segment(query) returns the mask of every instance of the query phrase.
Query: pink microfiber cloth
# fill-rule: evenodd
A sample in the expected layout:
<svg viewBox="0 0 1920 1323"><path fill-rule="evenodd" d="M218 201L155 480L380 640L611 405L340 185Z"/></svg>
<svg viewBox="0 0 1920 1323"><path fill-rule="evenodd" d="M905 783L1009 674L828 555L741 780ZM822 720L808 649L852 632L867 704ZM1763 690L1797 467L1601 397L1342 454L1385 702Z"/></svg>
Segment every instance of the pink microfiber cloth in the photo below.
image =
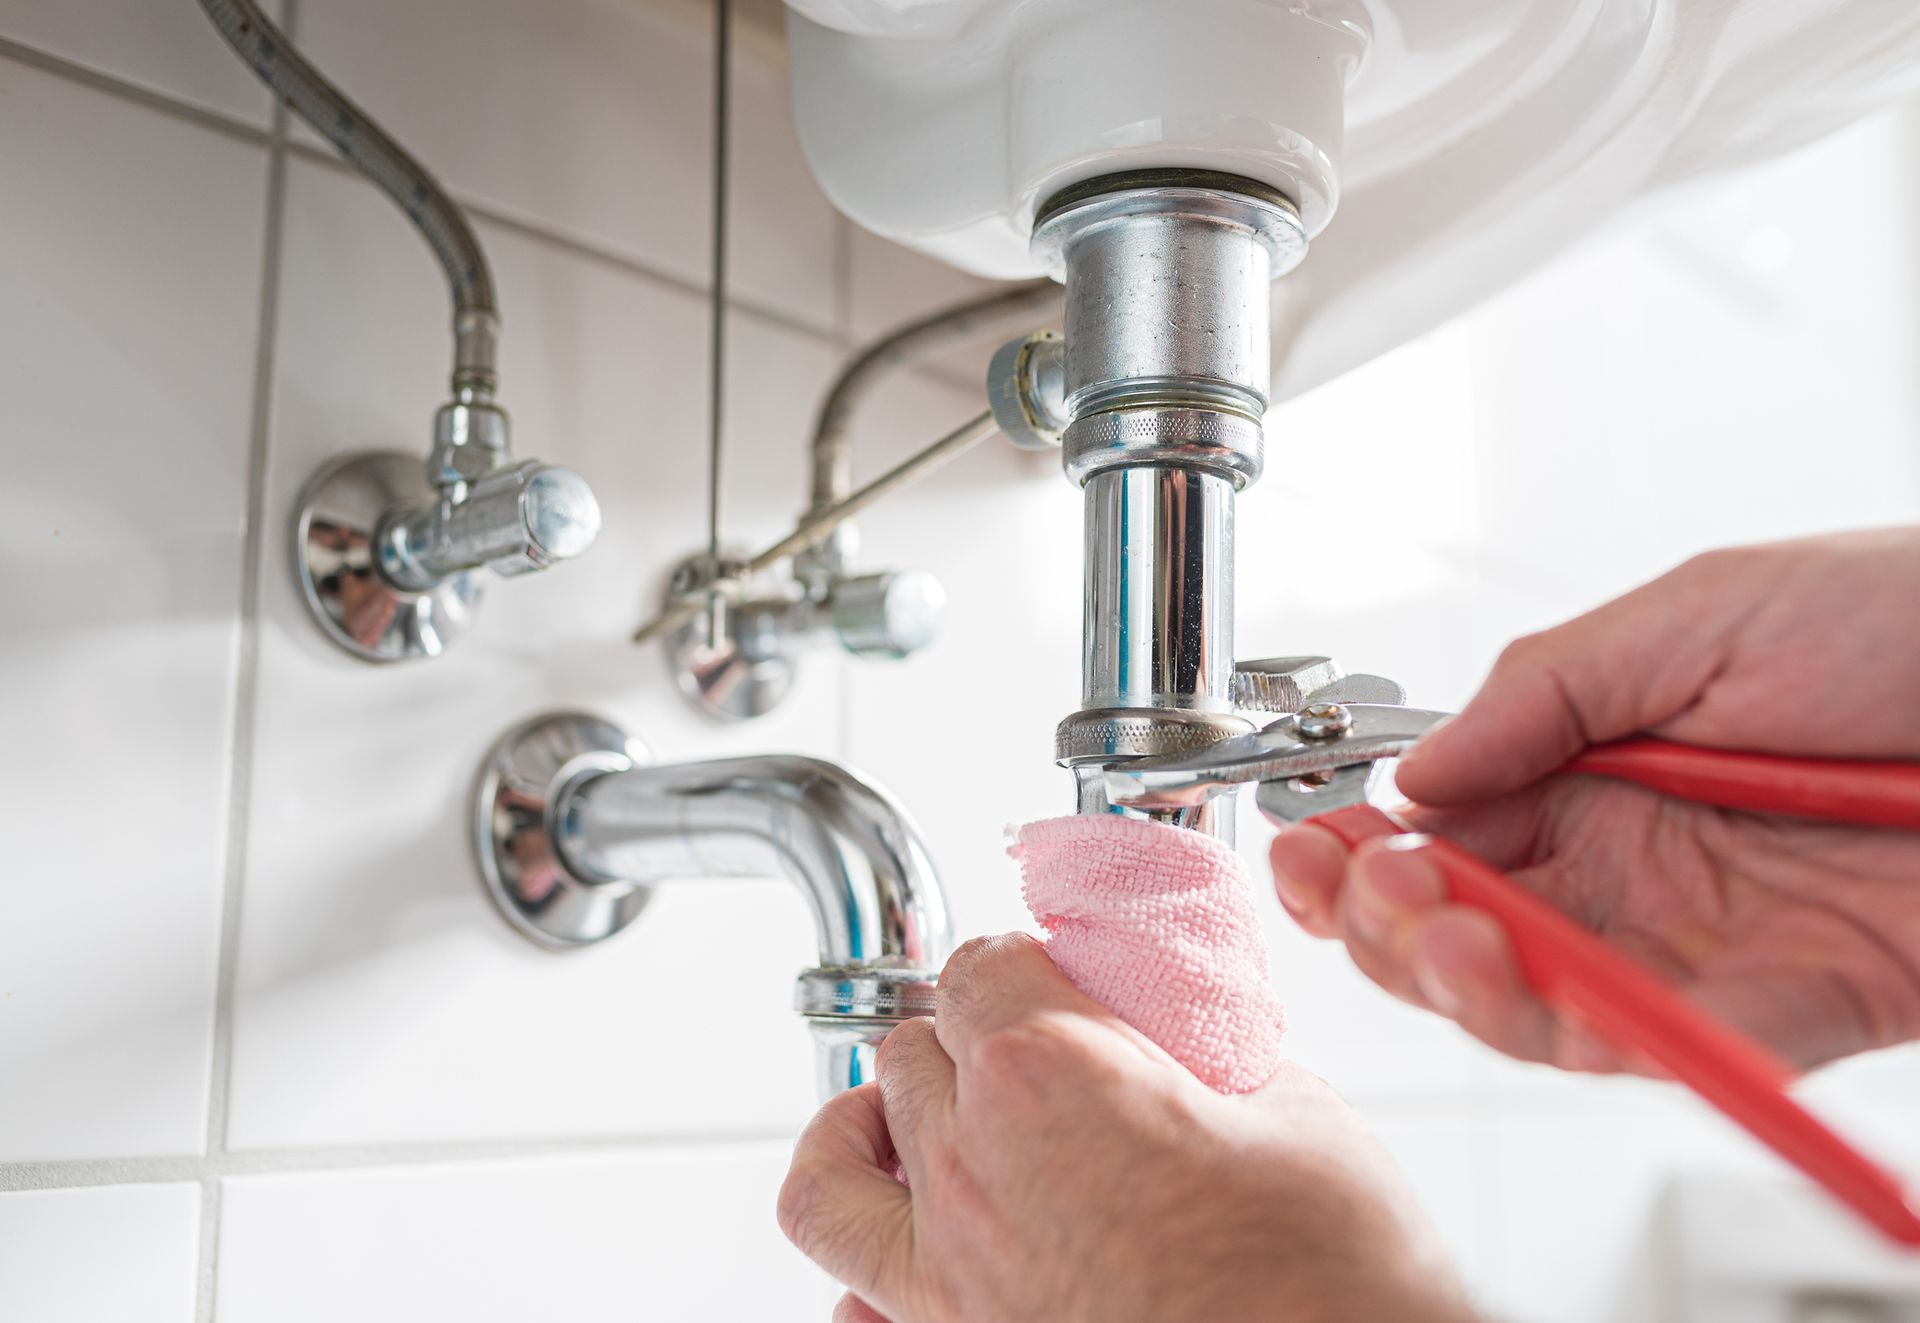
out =
<svg viewBox="0 0 1920 1323"><path fill-rule="evenodd" d="M1244 1093L1265 1084L1279 1064L1284 1014L1270 987L1266 948L1242 865L1231 848L1201 833L1111 814L1070 816L1020 827L1011 853L1022 869L1026 904L1049 935L1048 950L1057 965L1076 986L1139 1030L1210 1086L1223 1093Z"/></svg>

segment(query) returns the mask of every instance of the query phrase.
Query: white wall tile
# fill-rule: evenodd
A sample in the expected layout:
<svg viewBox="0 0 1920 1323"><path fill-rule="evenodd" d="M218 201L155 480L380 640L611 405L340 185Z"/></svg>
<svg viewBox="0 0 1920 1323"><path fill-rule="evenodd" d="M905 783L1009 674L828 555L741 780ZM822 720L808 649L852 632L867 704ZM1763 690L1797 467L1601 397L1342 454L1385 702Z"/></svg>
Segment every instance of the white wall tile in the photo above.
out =
<svg viewBox="0 0 1920 1323"><path fill-rule="evenodd" d="M689 883L660 897L637 927L602 948L555 957L509 931L484 898L466 843L469 788L487 748L510 725L547 708L587 707L622 719L664 759L776 750L832 752L841 694L832 659L804 667L799 689L774 718L722 729L685 707L655 650L636 651L625 638L656 601L670 564L705 543L705 306L684 294L513 236L489 233L507 320L501 380L520 453L574 465L594 483L606 516L602 540L583 558L542 575L492 584L477 629L433 663L375 669L346 658L316 633L291 585L280 538L269 538L257 760L236 1040L233 1142L245 1146L792 1126L811 1110L810 1040L788 1008L792 974L811 960L813 935L799 896L786 882ZM447 353L437 275L378 194L331 171L295 165L291 187L269 511L278 528L308 471L338 450L377 443L423 454ZM787 525L800 501L805 420L831 359L819 343L745 320L733 332L742 367L730 425L728 533L752 545ZM685 1014L687 988L710 988L702 1014Z"/></svg>
<svg viewBox="0 0 1920 1323"><path fill-rule="evenodd" d="M1073 811L1073 788L1068 774L1052 765L1054 723L1078 707L1080 627L1080 497L1059 471L1057 457L1027 454L996 437L862 517L860 565L867 569L908 568L934 572L948 592L947 618L940 640L907 662L855 661L851 675L849 759L902 798L921 826L947 884L961 935L1018 928L1028 923L1013 865L1006 857L1004 827ZM910 374L897 377L871 399L855 429L856 465L861 476L878 473L982 407L976 399Z"/></svg>
<svg viewBox="0 0 1920 1323"><path fill-rule="evenodd" d="M457 1318L466 1323L519 1323L538 1317L578 1323L705 1318L720 1320L825 1319L839 1291L785 1243L774 1221L774 1200L789 1157L784 1145L757 1146L334 1174L241 1178L225 1183L218 1310L223 1323L328 1323L344 1318L374 1323Z"/></svg>
<svg viewBox="0 0 1920 1323"><path fill-rule="evenodd" d="M110 1186L0 1194L0 1317L24 1323L188 1323L195 1310L195 1253L199 1230L199 1186L189 1184Z"/></svg>
<svg viewBox="0 0 1920 1323"><path fill-rule="evenodd" d="M704 284L711 259L711 27L697 6L609 0L304 0L298 18L302 49L458 194L530 223L538 223Z"/></svg>
<svg viewBox="0 0 1920 1323"><path fill-rule="evenodd" d="M834 329L840 219L812 176L794 128L786 62L764 42L740 36L735 39L732 84L729 189L729 292L733 297L768 306L819 328Z"/></svg>
<svg viewBox="0 0 1920 1323"><path fill-rule="evenodd" d="M1916 330L1911 151L1903 148L1901 121L1882 118L1761 169L1679 198L1551 267L1472 317L1479 416L1482 538L1488 553L1514 572L1585 595L1618 593L1705 547L1920 518L1920 388L1909 369ZM1823 181L1819 207L1791 205L1811 177Z"/></svg>
<svg viewBox="0 0 1920 1323"><path fill-rule="evenodd" d="M975 297L993 288L994 283L968 274L856 226L850 237L851 279L851 319L856 338L864 340L948 304Z"/></svg>
<svg viewBox="0 0 1920 1323"><path fill-rule="evenodd" d="M917 321L941 309L990 294L1001 284L973 277L852 225L848 234L849 312L854 342L863 346L904 324ZM995 349L1025 329L1060 328L1061 316L1057 311L1035 314L1028 328L1015 325L990 326L949 342L917 361L925 374L958 388L984 405L985 372Z"/></svg>
<svg viewBox="0 0 1920 1323"><path fill-rule="evenodd" d="M0 719L11 885L0 945L0 1160L195 1151L201 1146L221 888L266 162L265 153L37 71L0 60L0 175L10 182L0 194L0 397L6 400L10 517L0 530L5 628L0 634Z"/></svg>
<svg viewBox="0 0 1920 1323"><path fill-rule="evenodd" d="M123 0L5 0L0 5L0 36L82 65L120 80L264 127L270 115L270 96L254 74L243 65L195 2L127 3ZM272 18L280 16L281 0L262 0L262 7Z"/></svg>

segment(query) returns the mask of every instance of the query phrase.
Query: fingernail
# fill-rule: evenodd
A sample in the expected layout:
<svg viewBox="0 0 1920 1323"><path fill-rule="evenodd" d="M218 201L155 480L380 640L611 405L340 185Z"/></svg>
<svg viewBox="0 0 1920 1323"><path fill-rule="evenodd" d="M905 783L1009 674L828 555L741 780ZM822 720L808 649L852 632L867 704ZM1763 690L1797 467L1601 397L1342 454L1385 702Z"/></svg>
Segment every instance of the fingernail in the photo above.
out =
<svg viewBox="0 0 1920 1323"><path fill-rule="evenodd" d="M1329 833L1316 827L1296 827L1283 832L1275 838L1269 852L1276 891L1285 906L1296 915L1318 916L1327 909L1329 898L1345 868L1345 847Z"/></svg>
<svg viewBox="0 0 1920 1323"><path fill-rule="evenodd" d="M1298 912L1309 907L1309 900L1291 874L1276 867L1273 874L1273 878L1276 891L1283 904L1291 910Z"/></svg>
<svg viewBox="0 0 1920 1323"><path fill-rule="evenodd" d="M1458 984L1453 975L1439 969L1430 959L1420 956L1411 963L1416 984L1429 1003L1437 1010L1449 1016L1457 1014L1469 1001L1471 994L1470 990Z"/></svg>
<svg viewBox="0 0 1920 1323"><path fill-rule="evenodd" d="M1432 863L1415 851L1374 849L1358 857L1353 893L1355 922L1365 937L1383 941L1395 928L1443 899L1444 881Z"/></svg>
<svg viewBox="0 0 1920 1323"><path fill-rule="evenodd" d="M1450 715L1440 719L1424 733L1414 746L1400 757L1400 762L1404 765L1423 761L1431 741L1438 732L1444 729L1456 719Z"/></svg>
<svg viewBox="0 0 1920 1323"><path fill-rule="evenodd" d="M1495 995L1495 972L1500 956L1498 935L1484 915L1455 908L1438 911L1425 925L1411 961L1415 982L1434 1008L1453 1016L1476 1003L1485 1003Z"/></svg>

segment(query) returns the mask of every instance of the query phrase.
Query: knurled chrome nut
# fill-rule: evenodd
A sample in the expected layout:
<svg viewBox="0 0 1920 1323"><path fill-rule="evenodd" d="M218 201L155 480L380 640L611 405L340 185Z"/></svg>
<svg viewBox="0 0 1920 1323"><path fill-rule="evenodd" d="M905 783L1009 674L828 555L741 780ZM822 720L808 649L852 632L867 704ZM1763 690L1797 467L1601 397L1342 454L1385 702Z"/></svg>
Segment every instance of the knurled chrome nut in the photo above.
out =
<svg viewBox="0 0 1920 1323"><path fill-rule="evenodd" d="M935 1014L937 970L909 967L857 965L808 969L795 979L794 1010L808 1017L905 1020Z"/></svg>
<svg viewBox="0 0 1920 1323"><path fill-rule="evenodd" d="M1206 408L1145 406L1110 410L1077 418L1063 435L1063 466L1070 479L1083 487L1092 476L1115 467L1166 466L1196 469L1229 480L1237 492L1259 477L1263 466L1264 434L1260 423L1239 415Z"/></svg>
<svg viewBox="0 0 1920 1323"><path fill-rule="evenodd" d="M1084 709L1063 719L1055 729L1055 761L1062 766L1139 757L1166 757L1195 752L1219 741L1253 731L1253 723L1230 714L1181 709L1117 708L1109 709Z"/></svg>

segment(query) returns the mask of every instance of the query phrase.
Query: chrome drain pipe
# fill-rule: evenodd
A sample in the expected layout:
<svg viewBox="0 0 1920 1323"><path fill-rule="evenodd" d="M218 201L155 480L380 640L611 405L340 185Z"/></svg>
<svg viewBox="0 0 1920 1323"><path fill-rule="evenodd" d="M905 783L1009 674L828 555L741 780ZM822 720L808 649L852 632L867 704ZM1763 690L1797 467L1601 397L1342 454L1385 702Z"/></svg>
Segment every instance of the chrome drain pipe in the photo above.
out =
<svg viewBox="0 0 1920 1323"><path fill-rule="evenodd" d="M915 826L893 797L839 765L806 756L772 755L653 765L644 746L608 721L582 713L544 715L507 733L483 767L476 799L475 844L486 886L505 917L528 938L552 949L575 949L603 941L637 918L659 884L692 879L784 876L800 887L815 922L819 964L797 978L794 1003L816 1038L818 1080L824 1098L872 1078L872 1052L897 1022L933 1013L934 982L953 942L944 891Z"/></svg>
<svg viewBox="0 0 1920 1323"><path fill-rule="evenodd" d="M1165 170L1102 178L1071 188L1040 209L1032 247L1066 287L1064 468L1085 493L1083 704L1056 731L1056 756L1077 775L1079 812L1129 812L1108 804L1099 772L1126 758L1185 752L1251 727L1233 712L1234 496L1261 473L1270 376L1270 283L1304 259L1306 235L1292 202L1256 181L1202 171ZM1180 825L1230 838L1232 820L1216 805L1161 815Z"/></svg>

